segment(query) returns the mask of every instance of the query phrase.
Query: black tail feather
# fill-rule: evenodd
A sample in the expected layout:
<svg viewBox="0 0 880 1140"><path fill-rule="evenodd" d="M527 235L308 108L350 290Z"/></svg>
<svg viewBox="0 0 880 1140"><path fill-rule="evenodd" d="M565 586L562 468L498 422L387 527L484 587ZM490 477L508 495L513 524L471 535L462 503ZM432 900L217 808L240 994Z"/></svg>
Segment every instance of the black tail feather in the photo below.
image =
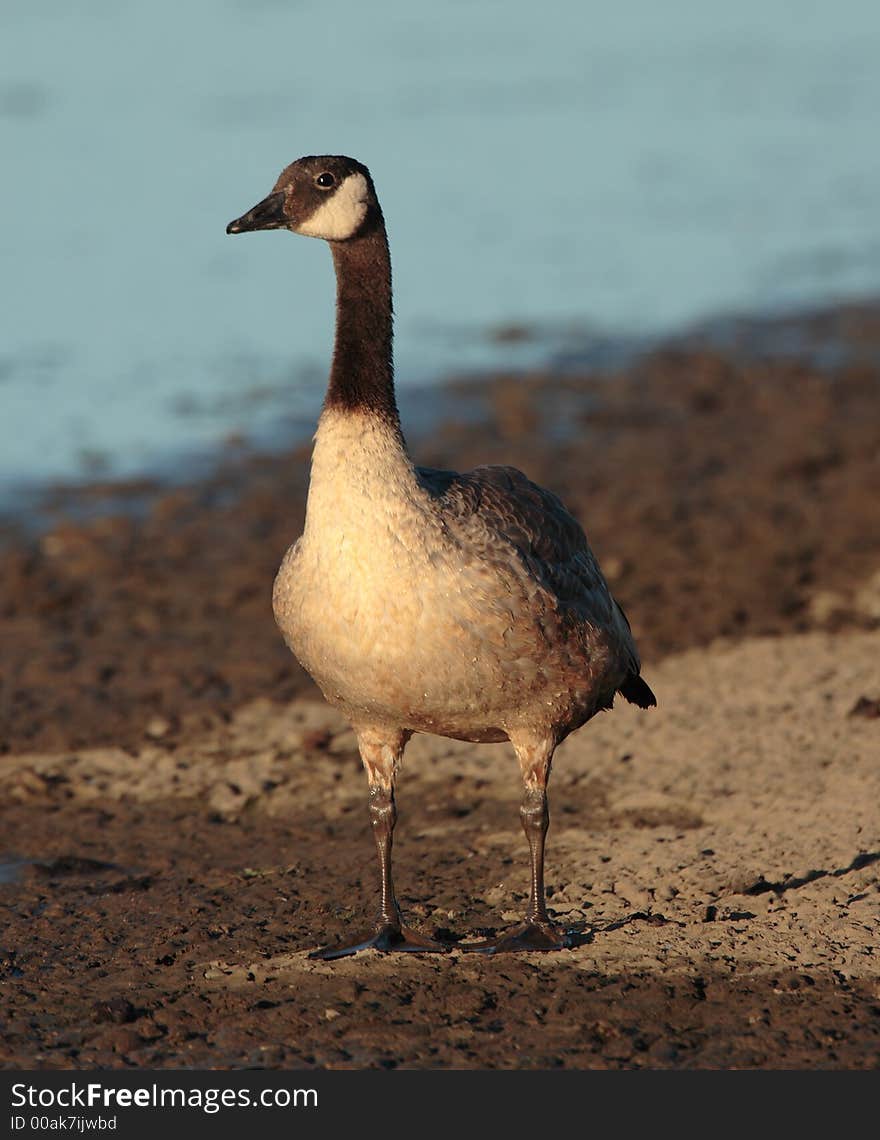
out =
<svg viewBox="0 0 880 1140"><path fill-rule="evenodd" d="M628 701L644 709L656 706L657 702L656 697L646 682L638 675L633 673L629 675L619 690L622 696Z"/></svg>

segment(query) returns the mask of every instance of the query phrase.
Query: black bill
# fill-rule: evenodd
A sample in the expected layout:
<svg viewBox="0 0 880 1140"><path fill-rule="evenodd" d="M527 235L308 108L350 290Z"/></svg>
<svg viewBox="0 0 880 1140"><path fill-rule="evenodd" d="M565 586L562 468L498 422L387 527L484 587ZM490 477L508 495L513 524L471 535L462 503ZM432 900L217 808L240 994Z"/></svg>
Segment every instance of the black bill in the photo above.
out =
<svg viewBox="0 0 880 1140"><path fill-rule="evenodd" d="M234 234L243 232L281 228L286 226L287 220L284 214L284 193L275 191L246 213L237 219L229 223L226 229L226 234Z"/></svg>

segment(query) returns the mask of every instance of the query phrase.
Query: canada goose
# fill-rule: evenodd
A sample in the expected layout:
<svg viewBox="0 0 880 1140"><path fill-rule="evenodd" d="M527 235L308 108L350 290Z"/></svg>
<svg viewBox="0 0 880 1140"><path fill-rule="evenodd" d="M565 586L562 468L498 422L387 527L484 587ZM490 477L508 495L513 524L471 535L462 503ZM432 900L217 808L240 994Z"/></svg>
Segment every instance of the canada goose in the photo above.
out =
<svg viewBox="0 0 880 1140"><path fill-rule="evenodd" d="M317 957L336 958L361 950L440 951L450 948L404 927L392 883L391 850L396 817L395 780L407 741L416 731L476 742L512 742L524 785L520 812L531 855L531 892L524 923L496 940L470 947L486 951L551 950L575 945L576 937L555 927L546 910L543 878L544 846L549 820L546 790L554 750L561 741L602 709L610 708L616 693L645 709L657 701L639 674L640 662L627 619L611 595L580 526L558 499L512 467L483 466L465 474L416 467L408 454L399 420L393 382L391 269L384 219L368 169L350 157L309 155L285 168L269 196L227 227L227 233L279 228L329 241L337 278L336 334L328 388L316 431L304 533L287 552L274 583L273 610L284 640L332 704L344 712L355 730L369 785L370 817L380 863L380 909L372 936L314 952Z"/></svg>

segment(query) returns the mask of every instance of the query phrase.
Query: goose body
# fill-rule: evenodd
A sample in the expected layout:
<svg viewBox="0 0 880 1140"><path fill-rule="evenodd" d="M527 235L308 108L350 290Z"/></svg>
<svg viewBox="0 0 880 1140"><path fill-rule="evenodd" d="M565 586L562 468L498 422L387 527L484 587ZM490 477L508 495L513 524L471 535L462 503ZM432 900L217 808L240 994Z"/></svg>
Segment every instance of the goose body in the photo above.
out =
<svg viewBox="0 0 880 1140"><path fill-rule="evenodd" d="M500 741L519 731L540 731L562 738L604 706L638 664L631 636L578 526L559 501L513 468L486 467L461 475L416 468L384 425L364 416L325 411L316 436L305 533L288 553L276 578L273 600L277 622L288 645L331 702L350 719L479 742Z"/></svg>
<svg viewBox="0 0 880 1140"><path fill-rule="evenodd" d="M321 953L328 958L364 948L424 950L446 949L403 926L391 882L391 841L396 814L394 782L406 742L415 731L479 742L511 741L519 758L523 781L522 820L532 854L532 897L524 926L480 950L553 949L573 943L548 920L543 897L543 844L548 822L546 787L553 751L560 741L612 702L617 691L644 708L656 702L641 676L638 653L626 617L613 599L581 527L556 496L511 467L480 467L464 474L416 467L407 451L395 404L391 355L391 277L384 223L369 173L361 164L340 155L300 159L283 172L270 196L227 229L285 228L329 241L337 273L337 332L328 392L316 431L304 533L288 550L274 583L273 606L278 626L289 647L327 697L353 723L370 786L371 817L379 855L382 899L374 936Z"/></svg>

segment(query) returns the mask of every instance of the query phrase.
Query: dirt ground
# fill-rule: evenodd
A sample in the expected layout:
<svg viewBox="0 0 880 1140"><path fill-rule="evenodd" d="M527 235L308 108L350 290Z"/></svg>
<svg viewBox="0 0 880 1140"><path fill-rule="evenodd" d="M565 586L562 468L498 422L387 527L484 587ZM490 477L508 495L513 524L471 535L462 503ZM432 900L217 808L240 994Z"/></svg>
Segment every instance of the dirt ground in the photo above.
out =
<svg viewBox="0 0 880 1140"><path fill-rule="evenodd" d="M636 633L659 708L645 713L623 705L593 721L560 748L552 782L547 901L558 920L583 935L578 949L550 955L359 956L332 964L309 960L307 950L367 927L375 905L375 870L363 779L351 734L290 658L273 626L268 599L277 562L301 525L309 447L281 456L229 455L213 475L187 487L95 485L54 495L42 534L8 521L0 554L0 900L5 915L0 940L0 1064L6 1068L880 1068L880 508L880 307L855 305L786 325L783 355L762 340L766 329L741 330L722 348L693 336L643 358L617 376L549 372L450 386L434 429L409 433L417 460L437 467L512 462L560 494L582 521ZM460 943L515 922L526 901L527 870L515 763L507 746L472 746L421 736L411 742L400 786L394 867L409 922Z"/></svg>

